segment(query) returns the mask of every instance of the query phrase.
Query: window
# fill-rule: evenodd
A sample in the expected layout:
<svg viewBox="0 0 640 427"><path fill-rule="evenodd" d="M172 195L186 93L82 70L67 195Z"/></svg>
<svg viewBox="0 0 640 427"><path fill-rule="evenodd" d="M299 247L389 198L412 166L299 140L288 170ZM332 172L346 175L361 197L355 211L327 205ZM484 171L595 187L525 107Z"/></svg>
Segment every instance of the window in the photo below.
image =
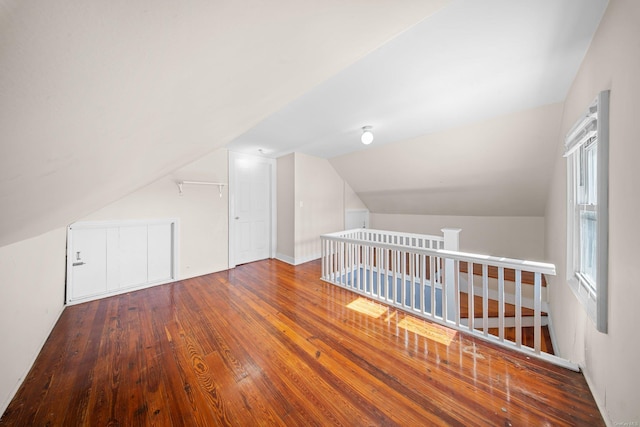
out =
<svg viewBox="0 0 640 427"><path fill-rule="evenodd" d="M567 160L567 279L569 284L600 332L607 332L607 290L608 268L608 163L609 91L603 91L567 135L565 142L565 156Z"/></svg>

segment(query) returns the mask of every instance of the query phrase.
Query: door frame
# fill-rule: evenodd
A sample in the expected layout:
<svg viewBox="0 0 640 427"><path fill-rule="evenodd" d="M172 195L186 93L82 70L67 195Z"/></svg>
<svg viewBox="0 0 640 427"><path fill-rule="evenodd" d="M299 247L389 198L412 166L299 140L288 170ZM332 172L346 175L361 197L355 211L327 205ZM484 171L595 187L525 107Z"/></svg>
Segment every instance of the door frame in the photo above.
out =
<svg viewBox="0 0 640 427"><path fill-rule="evenodd" d="M229 151L228 162L228 192L229 196L228 211L228 228L229 232L228 241L228 268L231 269L236 266L235 242L236 238L235 215L236 187L235 176L236 172L235 165L236 160L244 159L249 161L267 164L269 166L270 174L269 189L270 195L269 200L270 206L269 213L270 217L269 248L269 258L275 258L277 243L277 220L276 167L277 163L275 159L238 152L233 151Z"/></svg>

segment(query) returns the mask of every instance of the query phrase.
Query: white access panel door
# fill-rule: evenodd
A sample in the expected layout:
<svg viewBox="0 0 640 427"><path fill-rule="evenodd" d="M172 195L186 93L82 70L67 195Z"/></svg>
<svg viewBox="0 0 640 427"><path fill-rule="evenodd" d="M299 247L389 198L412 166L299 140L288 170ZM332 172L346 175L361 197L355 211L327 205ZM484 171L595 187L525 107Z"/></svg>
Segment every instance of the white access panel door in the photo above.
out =
<svg viewBox="0 0 640 427"><path fill-rule="evenodd" d="M76 223L69 227L69 235L67 261L67 302L72 304L130 291L173 281L176 275L176 219L163 220L92 222Z"/></svg>
<svg viewBox="0 0 640 427"><path fill-rule="evenodd" d="M147 262L148 258L147 231L147 225L140 225L138 226L127 226L119 228L119 243L118 252L119 278L118 282L120 288L127 288L143 284L147 282Z"/></svg>
<svg viewBox="0 0 640 427"><path fill-rule="evenodd" d="M107 290L107 262L106 229L80 229L74 230L73 237L73 249L70 255L71 259L69 263L71 267L70 273L72 276L70 293L76 298L84 298L105 293Z"/></svg>
<svg viewBox="0 0 640 427"><path fill-rule="evenodd" d="M235 239L235 264L241 264L269 258L270 254L271 204L271 164L259 161L253 161L244 158L235 160L235 190L234 217Z"/></svg>

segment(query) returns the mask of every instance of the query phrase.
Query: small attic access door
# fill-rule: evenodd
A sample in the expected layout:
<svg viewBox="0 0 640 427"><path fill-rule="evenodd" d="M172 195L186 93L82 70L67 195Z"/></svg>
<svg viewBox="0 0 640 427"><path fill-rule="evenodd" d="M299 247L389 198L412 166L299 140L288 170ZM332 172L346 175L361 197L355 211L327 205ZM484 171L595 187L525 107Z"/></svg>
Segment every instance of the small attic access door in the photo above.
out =
<svg viewBox="0 0 640 427"><path fill-rule="evenodd" d="M83 302L173 281L176 277L176 257L175 244L177 220L167 220L102 222L79 222L69 226L67 248L67 279L66 302L72 304Z"/></svg>

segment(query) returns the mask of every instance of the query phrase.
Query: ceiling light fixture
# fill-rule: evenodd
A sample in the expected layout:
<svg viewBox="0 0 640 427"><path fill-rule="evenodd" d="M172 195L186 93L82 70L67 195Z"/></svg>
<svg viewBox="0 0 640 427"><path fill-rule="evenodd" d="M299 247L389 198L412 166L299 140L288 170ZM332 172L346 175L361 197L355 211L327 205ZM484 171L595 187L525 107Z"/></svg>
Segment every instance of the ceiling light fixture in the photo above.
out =
<svg viewBox="0 0 640 427"><path fill-rule="evenodd" d="M361 136L361 142L366 145L369 145L373 140L374 136L372 130L372 126L363 126L362 129L363 132Z"/></svg>

